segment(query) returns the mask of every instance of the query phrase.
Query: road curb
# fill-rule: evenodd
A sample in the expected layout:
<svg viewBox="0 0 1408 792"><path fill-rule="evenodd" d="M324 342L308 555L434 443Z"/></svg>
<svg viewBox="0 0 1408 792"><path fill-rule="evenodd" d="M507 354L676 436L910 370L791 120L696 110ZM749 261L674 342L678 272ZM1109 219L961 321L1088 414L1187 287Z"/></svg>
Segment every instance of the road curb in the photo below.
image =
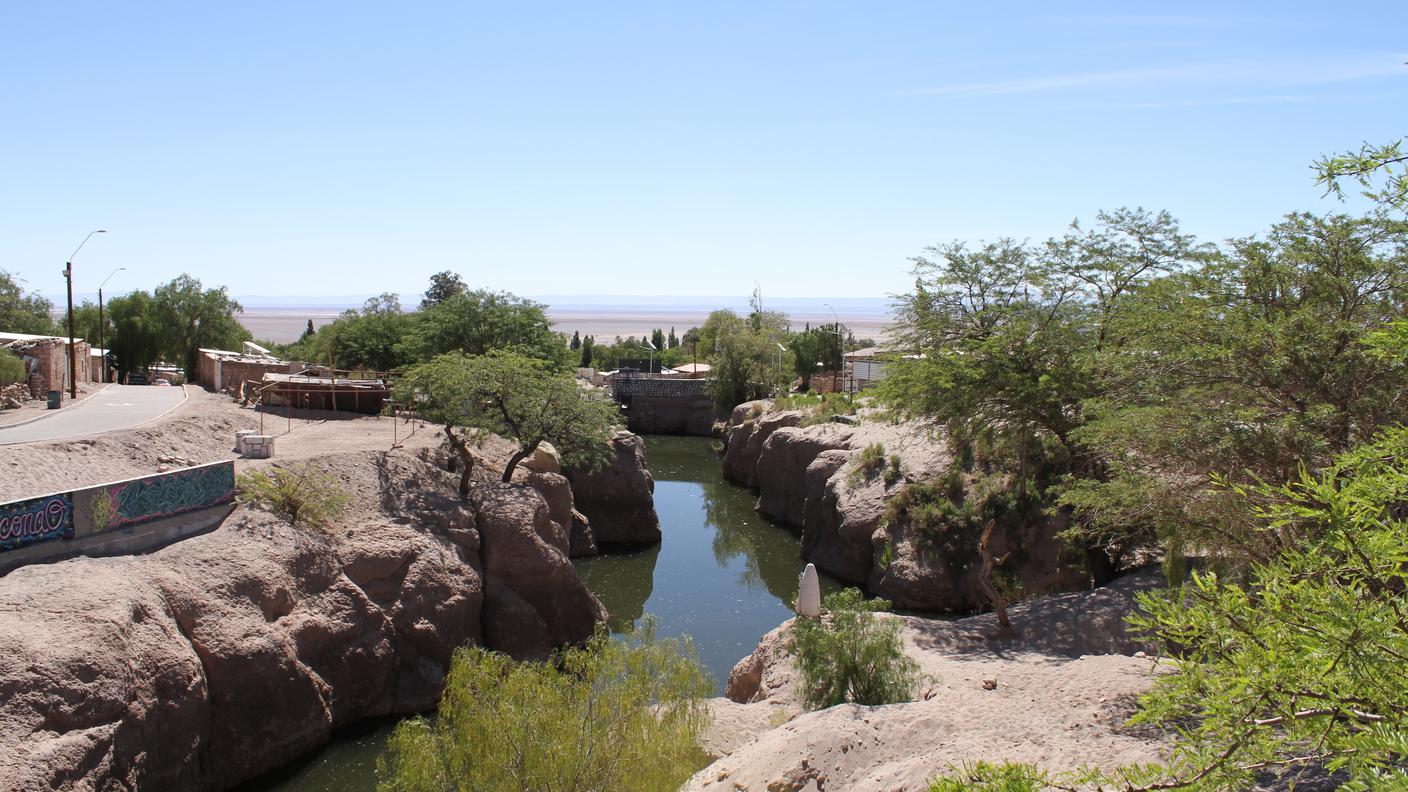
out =
<svg viewBox="0 0 1408 792"><path fill-rule="evenodd" d="M172 412L185 404L189 399L189 395L183 384L181 400L159 414L145 421L128 426L96 432L83 433L41 440L5 442L5 430L11 427L23 426L50 417L63 411L49 411L44 415L5 427L0 427L0 447L11 445L22 445L32 443L47 443L66 442L85 438L98 437L119 432L135 430L147 426L164 418ZM90 399L99 395L109 388L110 384L102 390L69 409L80 407Z"/></svg>
<svg viewBox="0 0 1408 792"><path fill-rule="evenodd" d="M53 417L63 412L63 408L58 410L46 410L37 416L13 423L0 426L0 435L6 430L15 427L25 426L45 419ZM72 403L69 409L75 409L83 406L92 399L95 398L112 386L112 382L104 385L104 388L87 396L76 403Z"/></svg>

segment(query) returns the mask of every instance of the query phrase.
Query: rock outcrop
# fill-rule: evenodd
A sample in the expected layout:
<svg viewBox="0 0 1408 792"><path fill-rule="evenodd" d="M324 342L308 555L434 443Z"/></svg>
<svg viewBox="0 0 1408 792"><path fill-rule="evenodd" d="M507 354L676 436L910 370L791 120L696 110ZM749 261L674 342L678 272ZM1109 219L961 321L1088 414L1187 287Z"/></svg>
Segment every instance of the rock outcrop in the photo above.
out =
<svg viewBox="0 0 1408 792"><path fill-rule="evenodd" d="M899 620L907 654L918 662L926 677L912 702L875 707L842 705L815 712L802 712L796 697L796 672L786 644L788 622L765 636L753 654L739 662L730 676L726 699L713 702L714 725L705 741L716 754L727 754L692 777L685 790L928 789L930 780L952 766L979 759L1025 761L1055 772L1093 764L1108 768L1159 761L1169 746L1166 733L1125 727L1137 697L1148 688L1159 666L1126 630L1124 619L1134 607L1134 594L1162 585L1159 575L1145 572L1118 580L1104 589L1034 599L1010 609L1014 632L1001 632L992 614L946 622L910 616L882 616Z"/></svg>
<svg viewBox="0 0 1408 792"><path fill-rule="evenodd" d="M757 510L800 531L801 557L843 581L863 586L905 609L959 611L982 610L990 605L980 586L976 543L958 558L936 547L925 534L886 520L886 505L906 484L927 481L947 471L952 460L944 440L913 424L886 423L863 417L857 425L829 422L803 427L801 411L768 412L768 402L751 402L734 409L723 462L725 477L758 490ZM995 556L1012 555L1002 570L1030 594L1088 586L1087 576L1063 556L1063 543L1055 537L1066 527L1059 516L996 532L992 548ZM887 468L898 458L899 471L888 476L858 470L857 454L872 443L882 445Z"/></svg>
<svg viewBox="0 0 1408 792"><path fill-rule="evenodd" d="M661 539L659 519L654 507L654 481L647 467L645 444L640 436L622 430L610 442L613 454L607 465L597 470L566 468L576 508L589 524L595 545L646 545L658 543Z"/></svg>
<svg viewBox="0 0 1408 792"><path fill-rule="evenodd" d="M727 434L727 441L723 464L723 473L726 478L748 487L758 487L757 464L765 443L774 431L781 428L800 426L803 415L800 411L764 412L767 402L750 402L735 408Z"/></svg>
<svg viewBox="0 0 1408 792"><path fill-rule="evenodd" d="M574 575L567 557L570 527L535 487L481 481L485 496L472 510L455 500L456 478L405 452L326 456L315 463L340 479L353 504L333 529L296 528L263 512L238 507L219 529L143 556L75 560L21 568L0 579L0 649L10 661L0 668L0 789L223 789L295 759L327 741L333 729L364 718L433 708L455 648L472 641L528 658L589 635L605 611Z"/></svg>

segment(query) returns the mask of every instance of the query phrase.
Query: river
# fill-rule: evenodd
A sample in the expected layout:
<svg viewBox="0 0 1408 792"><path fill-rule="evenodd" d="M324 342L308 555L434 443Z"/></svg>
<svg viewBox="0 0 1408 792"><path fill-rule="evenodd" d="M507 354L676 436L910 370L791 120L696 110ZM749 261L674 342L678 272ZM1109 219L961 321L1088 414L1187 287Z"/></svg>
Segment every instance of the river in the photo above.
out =
<svg viewBox="0 0 1408 792"><path fill-rule="evenodd" d="M656 481L655 502L663 533L662 544L646 550L575 560L576 571L610 611L609 629L618 634L649 614L656 618L658 635L692 635L701 662L714 678L716 693L721 695L731 667L754 648L761 636L789 617L802 565L797 537L787 529L764 520L753 510L754 494L723 479L720 464L705 438L647 436L647 462ZM297 765L261 779L247 789L268 789L283 792L372 792L375 788L375 763L394 724L388 723L357 728ZM835 591L837 582L823 575L823 592Z"/></svg>

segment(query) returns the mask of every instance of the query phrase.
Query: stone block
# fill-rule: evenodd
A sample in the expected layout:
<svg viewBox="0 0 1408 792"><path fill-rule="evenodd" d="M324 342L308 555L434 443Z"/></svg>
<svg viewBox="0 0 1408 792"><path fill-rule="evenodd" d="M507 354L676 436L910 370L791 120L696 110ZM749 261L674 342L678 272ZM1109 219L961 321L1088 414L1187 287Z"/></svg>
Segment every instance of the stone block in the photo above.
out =
<svg viewBox="0 0 1408 792"><path fill-rule="evenodd" d="M245 458L258 459L271 458L274 454L274 446L275 437L266 435L248 435L242 438L243 446L242 454Z"/></svg>

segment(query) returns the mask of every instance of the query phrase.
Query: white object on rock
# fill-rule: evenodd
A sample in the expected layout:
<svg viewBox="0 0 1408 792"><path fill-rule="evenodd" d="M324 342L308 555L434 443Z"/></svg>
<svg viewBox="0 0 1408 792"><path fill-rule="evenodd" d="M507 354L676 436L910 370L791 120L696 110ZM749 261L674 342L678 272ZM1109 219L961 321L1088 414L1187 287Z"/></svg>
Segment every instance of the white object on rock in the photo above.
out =
<svg viewBox="0 0 1408 792"><path fill-rule="evenodd" d="M819 577L814 564L808 563L800 578L798 595L796 608L799 615L811 618L819 618L821 614L821 598Z"/></svg>

